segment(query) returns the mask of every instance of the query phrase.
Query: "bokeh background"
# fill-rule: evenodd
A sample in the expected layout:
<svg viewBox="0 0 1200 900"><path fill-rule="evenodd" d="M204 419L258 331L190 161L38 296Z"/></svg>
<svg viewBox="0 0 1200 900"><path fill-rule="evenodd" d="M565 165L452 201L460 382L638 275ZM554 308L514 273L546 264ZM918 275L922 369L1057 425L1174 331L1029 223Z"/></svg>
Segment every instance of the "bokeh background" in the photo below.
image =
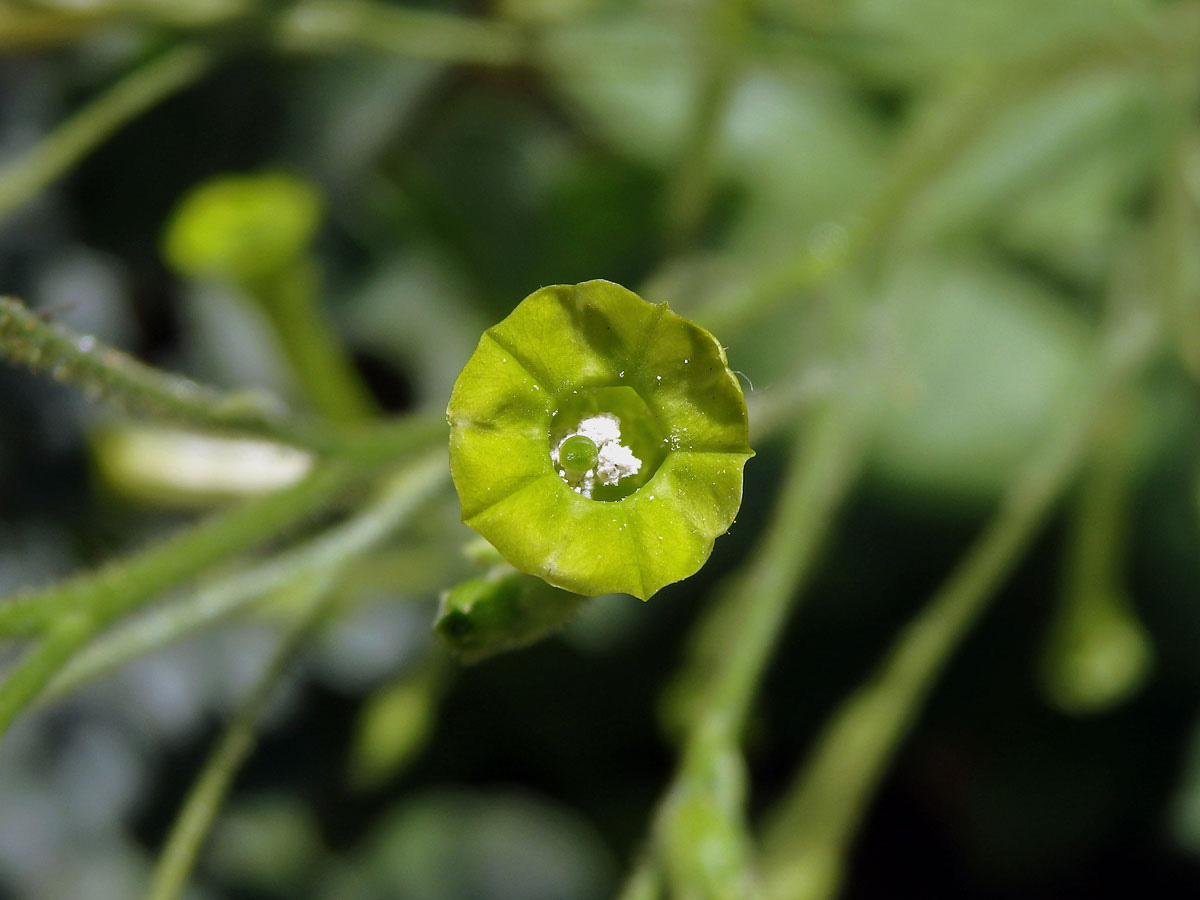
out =
<svg viewBox="0 0 1200 900"><path fill-rule="evenodd" d="M791 435L852 376L865 307L905 310L879 320L878 409L868 458L779 643L747 739L752 815L771 807L824 721L862 679L980 531L1014 474L1071 402L1134 252L1154 236L1166 205L1183 225L1182 275L1160 351L1126 395L1109 433L1121 447L1097 509L1083 489L1069 492L948 667L881 787L851 856L844 895L851 898L1193 896L1200 888L1200 530L1196 255L1200 4L1143 0L712 0L497 0L475 3L6 0L0 13L0 290L155 365L227 388L260 387L301 408L305 401L264 317L233 289L182 277L163 261L161 237L174 208L194 185L227 173L287 172L313 183L324 205L313 255L327 317L384 411L438 413L481 332L539 286L605 277L715 328L747 390L757 457L747 466L743 512L702 573L643 604L623 595L596 599L558 636L470 667L442 658L431 628L439 592L473 572L450 491L352 575L346 610L302 656L202 855L192 897L465 900L587 900L615 895L674 767L675 681L685 637L717 585L764 536ZM266 606L143 658L18 721L0 753L0 897L117 900L139 896L174 815L221 726L268 657L281 614ZM146 544L230 498L152 486L119 467L131 424L64 386L8 366L0 370L0 586L5 592L68 574ZM107 135L43 188L21 197L22 159L115 82L182 42L206 47L212 64ZM1049 640L1061 622L1100 622L1067 647ZM1113 532L1091 556L1078 546L1095 516ZM1132 292L1154 304L1162 284L1133 279ZM272 486L257 469L239 491ZM413 20L410 10L457 17Z"/></svg>

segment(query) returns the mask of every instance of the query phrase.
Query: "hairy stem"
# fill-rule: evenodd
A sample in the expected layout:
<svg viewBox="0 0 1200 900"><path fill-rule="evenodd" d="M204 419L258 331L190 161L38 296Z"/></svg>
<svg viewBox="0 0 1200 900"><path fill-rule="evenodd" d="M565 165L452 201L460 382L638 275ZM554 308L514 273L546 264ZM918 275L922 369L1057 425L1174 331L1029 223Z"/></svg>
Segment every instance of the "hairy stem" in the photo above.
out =
<svg viewBox="0 0 1200 900"><path fill-rule="evenodd" d="M101 638L77 655L49 686L41 699L46 702L58 699L90 681L225 618L289 584L338 568L367 552L401 528L424 503L445 487L448 475L444 452L438 450L419 458L391 480L376 501L345 523L295 548L199 590L189 596L146 614Z"/></svg>
<svg viewBox="0 0 1200 900"><path fill-rule="evenodd" d="M222 391L147 365L87 335L78 334L51 323L13 298L0 297L0 357L83 391L87 396L128 411L163 418L201 429L238 432L271 439L364 464L380 463L437 440L446 433L444 420L411 418L388 423L358 424L336 427L318 421L282 415L275 400L257 391Z"/></svg>
<svg viewBox="0 0 1200 900"><path fill-rule="evenodd" d="M56 180L122 127L168 97L198 80L210 68L212 57L210 51L198 45L185 44L174 48L136 69L74 114L22 157L0 170L0 221Z"/></svg>
<svg viewBox="0 0 1200 900"><path fill-rule="evenodd" d="M33 701L76 652L100 630L153 599L157 594L213 565L259 545L337 500L362 474L352 466L330 463L288 488L257 499L203 523L179 537L125 560L117 561L53 587L20 595L0 606L0 632L8 635L41 632L44 638L18 662L0 685L0 735L6 730L13 718Z"/></svg>
<svg viewBox="0 0 1200 900"><path fill-rule="evenodd" d="M303 430L277 414L269 397L253 391L224 392L147 365L89 335L81 335L59 327L13 298L0 297L0 357L73 387L91 397L135 411L209 429L229 429L303 445L310 443Z"/></svg>

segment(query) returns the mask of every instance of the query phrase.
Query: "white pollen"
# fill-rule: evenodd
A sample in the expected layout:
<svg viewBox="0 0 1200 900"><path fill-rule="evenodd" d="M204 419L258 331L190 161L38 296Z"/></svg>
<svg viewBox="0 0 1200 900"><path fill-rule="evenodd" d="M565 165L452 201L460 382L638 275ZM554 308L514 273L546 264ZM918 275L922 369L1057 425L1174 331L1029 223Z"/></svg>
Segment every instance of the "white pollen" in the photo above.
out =
<svg viewBox="0 0 1200 900"><path fill-rule="evenodd" d="M615 416L608 413L597 414L581 421L574 434L589 438L599 446L605 443L618 441L620 437L620 420Z"/></svg>
<svg viewBox="0 0 1200 900"><path fill-rule="evenodd" d="M596 484L614 485L624 478L634 475L641 470L642 462L630 448L620 443L620 420L612 414L602 413L583 419L574 431L564 437L551 451L552 462L558 467L560 447L568 438L575 436L583 436L593 441L597 447L597 463L592 469L578 476L578 481L571 484L574 491L591 499ZM567 478L563 470L559 469L560 477Z"/></svg>
<svg viewBox="0 0 1200 900"><path fill-rule="evenodd" d="M612 442L600 446L598 456L597 475L601 483L609 485L615 484L623 478L635 474L640 470L642 463L627 446Z"/></svg>

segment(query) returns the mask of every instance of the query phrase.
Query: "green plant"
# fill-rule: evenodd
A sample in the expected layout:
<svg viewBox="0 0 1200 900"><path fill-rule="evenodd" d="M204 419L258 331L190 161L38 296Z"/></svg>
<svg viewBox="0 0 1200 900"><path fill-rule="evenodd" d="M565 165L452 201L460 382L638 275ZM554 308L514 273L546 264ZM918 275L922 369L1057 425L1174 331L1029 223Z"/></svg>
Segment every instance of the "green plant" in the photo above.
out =
<svg viewBox="0 0 1200 900"><path fill-rule="evenodd" d="M846 884L856 834L944 672L1078 481L1064 568L1032 671L1049 707L1075 717L1114 711L1148 685L1161 637L1133 603L1136 497L1149 472L1175 496L1190 491L1200 345L1195 99L1200 20L1195 3L986 3L986 21L950 3L708 4L700 11L507 0L480 18L379 2L97 4L0 3L0 48L69 46L124 29L145 38L127 72L0 173L0 219L17 213L132 122L246 55L299 54L322 85L297 100L289 168L212 176L178 195L159 242L186 323L219 317L225 335L256 334L272 389L221 388L144 363L93 335L64 326L51 296L38 308L0 297L0 357L83 394L114 417L88 444L105 491L218 510L172 535L43 587L23 587L0 602L0 737L18 720L159 649L230 622L266 622L282 636L184 800L149 885L151 900L182 896L291 665L376 597L429 599L411 657L374 683L349 743L346 783L366 793L393 788L447 723L440 707L471 664L488 680L496 658L564 634L580 643L611 614L623 641L664 611L689 625L680 663L664 694L663 717L678 754L622 889L621 900L829 900ZM880 660L839 671L818 719L803 721L803 757L778 791L760 794L755 746L784 702L766 675L806 596L859 602L837 639ZM902 581L878 571L869 515L860 541L842 534L843 510L862 494L956 521L966 551L911 614ZM269 895L386 896L391 858L488 841L416 812L373 850L321 853L319 833L296 836L321 878L264 870ZM187 483L178 449L195 434L239 465L261 448L287 448L291 475L238 494ZM406 363L416 399L388 417L364 360ZM362 121L339 131L357 104L324 96L327 82L398 118L385 138ZM552 281L645 275L644 297L605 279L527 289ZM659 595L620 620L621 595ZM327 136L304 132L318 109L335 122ZM677 648L659 643L639 653L673 663ZM155 439L134 447L130 416ZM746 397L735 366L759 384ZM503 91L536 91L526 107ZM625 674L601 665L592 682Z"/></svg>

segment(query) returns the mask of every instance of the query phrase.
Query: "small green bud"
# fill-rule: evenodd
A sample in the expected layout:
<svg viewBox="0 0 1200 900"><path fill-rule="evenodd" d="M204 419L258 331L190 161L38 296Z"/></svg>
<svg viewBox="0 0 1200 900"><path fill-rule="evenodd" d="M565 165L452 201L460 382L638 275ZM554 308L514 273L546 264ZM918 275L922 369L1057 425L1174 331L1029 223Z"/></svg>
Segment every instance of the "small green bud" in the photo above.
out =
<svg viewBox="0 0 1200 900"><path fill-rule="evenodd" d="M241 285L251 284L276 274L305 257L321 216L321 199L316 187L306 180L286 173L269 172L251 175L225 175L210 179L193 188L179 203L165 229L162 252L170 267L188 277L219 279Z"/></svg>
<svg viewBox="0 0 1200 900"><path fill-rule="evenodd" d="M552 587L539 580L515 571L505 565L504 573L470 579L445 592L434 627L435 632L469 664L499 653L520 648L538 641L563 627L578 611L585 598Z"/></svg>

